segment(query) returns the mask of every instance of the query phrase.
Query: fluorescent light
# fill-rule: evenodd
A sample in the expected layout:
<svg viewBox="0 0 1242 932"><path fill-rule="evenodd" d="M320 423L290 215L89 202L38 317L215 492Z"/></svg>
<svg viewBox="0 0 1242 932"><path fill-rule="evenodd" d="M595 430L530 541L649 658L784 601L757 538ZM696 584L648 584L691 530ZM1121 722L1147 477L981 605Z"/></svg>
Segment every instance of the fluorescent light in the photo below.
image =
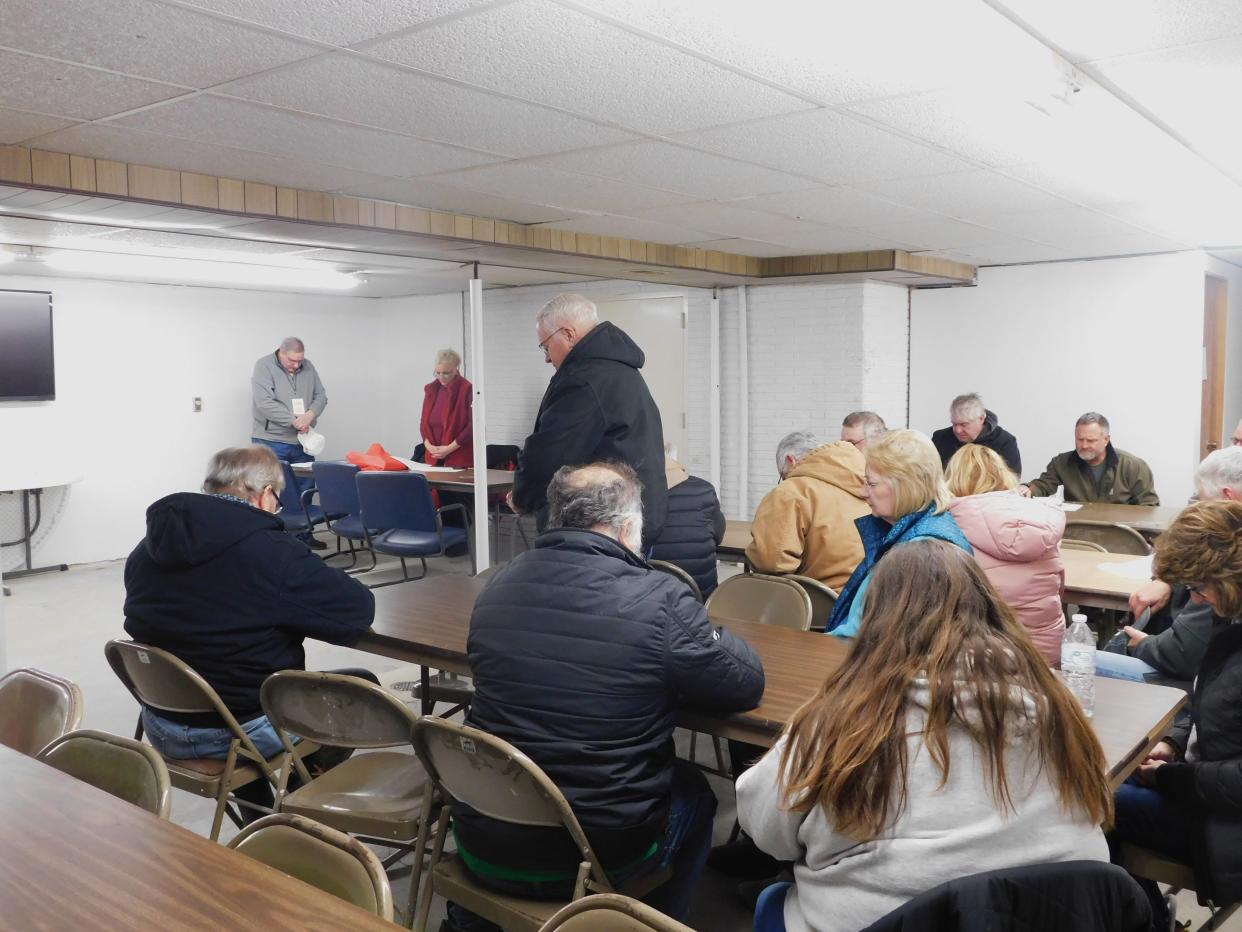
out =
<svg viewBox="0 0 1242 932"><path fill-rule="evenodd" d="M149 280L155 279L178 283L209 284L242 287L273 287L297 289L349 290L361 283L357 276L330 268L309 265L280 267L247 263L66 250L42 251L41 257L44 265L53 269L111 279L115 278Z"/></svg>

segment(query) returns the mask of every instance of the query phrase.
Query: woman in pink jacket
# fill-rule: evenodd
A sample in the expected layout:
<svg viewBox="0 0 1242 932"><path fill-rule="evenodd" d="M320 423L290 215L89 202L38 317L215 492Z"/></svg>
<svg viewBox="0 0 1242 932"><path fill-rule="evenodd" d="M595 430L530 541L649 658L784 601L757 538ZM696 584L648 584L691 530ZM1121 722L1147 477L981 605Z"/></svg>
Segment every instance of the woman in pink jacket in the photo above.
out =
<svg viewBox="0 0 1242 932"><path fill-rule="evenodd" d="M1023 498L1015 492L1018 480L994 451L976 444L963 445L951 459L946 470L946 481L955 498L949 510L972 546L978 564L1030 634L1042 656L1054 667L1059 667L1061 643L1065 627L1061 598L1065 576L1059 548L1067 520L1061 508L1039 500Z"/></svg>

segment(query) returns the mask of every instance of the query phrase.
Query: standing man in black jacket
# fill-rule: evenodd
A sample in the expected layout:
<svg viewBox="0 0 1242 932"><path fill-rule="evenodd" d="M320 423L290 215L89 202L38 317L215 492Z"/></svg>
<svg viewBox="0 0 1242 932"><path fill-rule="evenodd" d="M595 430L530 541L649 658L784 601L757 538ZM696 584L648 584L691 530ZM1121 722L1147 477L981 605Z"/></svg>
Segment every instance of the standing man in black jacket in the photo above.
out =
<svg viewBox="0 0 1242 932"><path fill-rule="evenodd" d="M659 412L639 371L646 360L643 352L625 333L610 322L600 322L594 303L580 294L565 293L553 298L538 313L536 323L538 346L555 371L539 407L534 428L523 447L508 504L517 513L535 513L539 531L547 527L547 484L559 468L599 461L620 461L634 469L643 486L643 554L658 536L665 522L667 491L664 473L663 436Z"/></svg>
<svg viewBox="0 0 1242 932"><path fill-rule="evenodd" d="M647 565L637 553L642 530L640 487L633 470L621 463L558 469L548 487L548 528L533 548L497 571L475 602L467 647L476 691L467 722L512 743L532 758L564 793L609 875L619 882L669 865L673 876L645 899L673 917L684 918L708 852L716 800L700 770L675 758L673 732L677 710L686 705L721 714L754 708L763 694L764 676L759 658L745 642L713 624L686 586ZM454 809L454 832L463 861L486 885L518 894L555 896L572 889L580 854L563 830L502 824L458 804ZM477 928L473 917L454 905L449 918L457 928Z"/></svg>
<svg viewBox="0 0 1242 932"><path fill-rule="evenodd" d="M955 397L950 406L951 426L937 430L931 435L944 467L961 446L974 443L993 449L1017 476L1021 477L1021 458L1016 439L1012 434L1000 427L997 416L986 408L980 396L974 392Z"/></svg>

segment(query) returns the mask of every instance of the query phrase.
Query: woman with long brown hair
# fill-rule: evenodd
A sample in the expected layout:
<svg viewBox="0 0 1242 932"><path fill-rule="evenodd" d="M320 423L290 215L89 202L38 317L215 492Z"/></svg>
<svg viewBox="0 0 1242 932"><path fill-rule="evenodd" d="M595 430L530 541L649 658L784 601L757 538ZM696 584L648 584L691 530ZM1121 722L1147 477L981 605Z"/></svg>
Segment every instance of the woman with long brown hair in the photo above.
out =
<svg viewBox="0 0 1242 932"><path fill-rule="evenodd" d="M875 569L861 626L850 654L811 701L801 708L773 749L738 781L738 811L742 827L762 849L778 859L794 861L794 883L785 900L784 917L788 930L858 930L928 889L955 878L1001 868L1058 861L1108 858L1100 824L1111 819L1112 803L1103 751L1087 719L968 553L938 539L897 545Z"/></svg>
<svg viewBox="0 0 1242 932"><path fill-rule="evenodd" d="M1193 866L1198 896L1222 905L1242 900L1242 716L1238 700L1242 692L1242 614L1242 503L1232 500L1200 501L1186 508L1157 540L1153 569L1155 578L1191 589L1193 601L1208 604L1219 618L1233 619L1233 623L1214 629L1194 682L1189 720L1180 723L1153 749L1132 779L1119 789L1116 798L1116 824L1110 842L1137 844ZM1140 879L1152 902L1158 923L1167 922L1167 907L1154 881Z"/></svg>

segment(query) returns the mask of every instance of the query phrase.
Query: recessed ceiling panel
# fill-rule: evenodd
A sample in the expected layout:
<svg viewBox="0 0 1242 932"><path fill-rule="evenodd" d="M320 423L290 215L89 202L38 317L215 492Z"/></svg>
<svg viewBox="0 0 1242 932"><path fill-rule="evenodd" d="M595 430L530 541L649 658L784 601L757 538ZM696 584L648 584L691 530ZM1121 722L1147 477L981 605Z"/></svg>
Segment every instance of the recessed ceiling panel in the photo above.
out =
<svg viewBox="0 0 1242 932"><path fill-rule="evenodd" d="M569 172L561 172L530 163L509 162L502 164L436 176L435 181L515 200L522 200L587 212L622 213L634 209L688 201L685 195Z"/></svg>

